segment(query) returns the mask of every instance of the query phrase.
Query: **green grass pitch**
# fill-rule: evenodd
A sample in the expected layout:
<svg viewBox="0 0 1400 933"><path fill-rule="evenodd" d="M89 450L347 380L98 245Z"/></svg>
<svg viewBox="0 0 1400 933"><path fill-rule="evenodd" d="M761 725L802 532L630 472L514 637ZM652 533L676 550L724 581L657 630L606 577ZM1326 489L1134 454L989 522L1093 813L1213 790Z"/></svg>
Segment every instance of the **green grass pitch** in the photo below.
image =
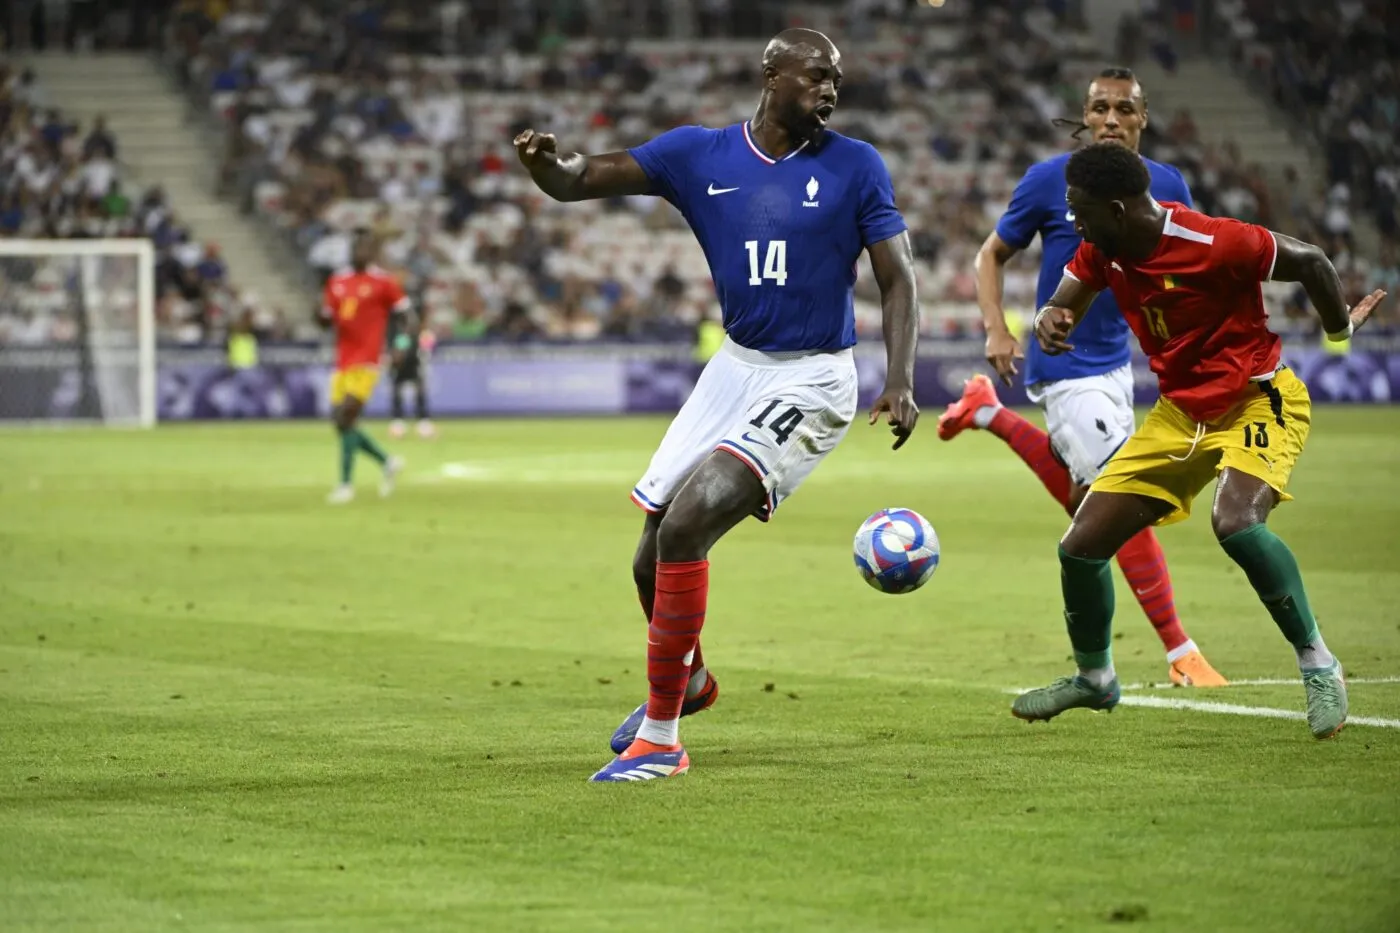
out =
<svg viewBox="0 0 1400 933"><path fill-rule="evenodd" d="M148 433L90 430L0 432L0 930L19 931L362 931L375 930L1016 931L1122 929L1202 931L1394 931L1400 928L1400 534L1400 409L1323 407L1275 528L1295 548L1328 642L1349 668L1354 723L1334 742L1316 743L1301 721L1240 714L1239 709L1302 711L1292 652L1211 536L1204 497L1192 522L1162 532L1187 628L1227 677L1270 682L1208 692L1137 688L1132 697L1224 703L1235 713L1125 706L1110 715L1073 712L1045 726L1012 719L1007 689L1040 684L1068 670L1054 545L1066 522L1026 468L989 435L938 442L931 413L906 449L890 453L886 431L861 425L768 526L748 521L714 552L706 654L723 687L719 705L683 725L694 768L686 779L640 786L590 786L614 725L644 697L644 634L628 570L641 516L626 498L666 425L663 419L447 422L440 440L390 443L410 460L399 494L379 501L368 461L359 463L360 500L345 508L325 506L338 452L327 425L166 427ZM921 510L941 534L943 564L923 591L891 598L866 588L851 565L850 537L866 514L892 504ZM1125 683L1165 680L1161 648L1120 579L1116 659Z"/></svg>

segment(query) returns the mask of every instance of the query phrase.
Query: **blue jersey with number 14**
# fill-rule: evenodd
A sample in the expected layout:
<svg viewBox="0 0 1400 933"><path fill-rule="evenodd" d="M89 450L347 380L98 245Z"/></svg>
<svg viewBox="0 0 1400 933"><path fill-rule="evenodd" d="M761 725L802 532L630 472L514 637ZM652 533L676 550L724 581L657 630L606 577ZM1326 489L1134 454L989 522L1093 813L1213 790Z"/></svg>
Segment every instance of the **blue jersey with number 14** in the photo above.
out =
<svg viewBox="0 0 1400 933"><path fill-rule="evenodd" d="M742 347L769 352L842 349L856 343L853 302L857 262L863 249L903 232L907 226L895 206L891 180L881 157L871 145L826 130L817 145L805 145L778 160L761 151L744 123L721 129L688 126L674 129L630 151L651 182L651 191L679 208L695 234L708 261L729 337Z"/></svg>
<svg viewBox="0 0 1400 933"><path fill-rule="evenodd" d="M1071 154L1065 153L1032 165L1016 188L1010 205L995 229L1003 242L1017 250L1028 247L1037 233L1041 236L1043 253L1037 292L1037 309L1049 301L1061 280L1064 270L1082 242L1066 202L1065 168ZM1092 376L1116 369L1130 362L1129 329L1110 292L1104 291L1097 297L1069 340L1075 350L1058 356L1047 356L1034 339L1027 340L1024 376L1026 384ZM1188 186L1177 168L1144 159L1151 176L1150 192L1155 199L1192 205Z"/></svg>

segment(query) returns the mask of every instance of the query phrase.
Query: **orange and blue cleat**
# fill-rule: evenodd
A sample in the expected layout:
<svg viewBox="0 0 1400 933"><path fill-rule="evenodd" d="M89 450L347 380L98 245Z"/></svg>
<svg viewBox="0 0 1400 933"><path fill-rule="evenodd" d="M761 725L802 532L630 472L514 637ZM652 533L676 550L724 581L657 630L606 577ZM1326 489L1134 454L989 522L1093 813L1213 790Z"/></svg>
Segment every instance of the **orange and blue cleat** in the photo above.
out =
<svg viewBox="0 0 1400 933"><path fill-rule="evenodd" d="M682 776L690 769L690 758L682 745L663 746L642 740L636 740L613 761L591 776L590 782L632 782Z"/></svg>
<svg viewBox="0 0 1400 933"><path fill-rule="evenodd" d="M615 731L610 739L610 749L616 754L621 754L633 744L646 713L647 704L643 703L631 713ZM716 701L718 694L718 685L716 679L707 670L707 680L705 686L696 696L684 699L680 717L690 716L708 709Z"/></svg>

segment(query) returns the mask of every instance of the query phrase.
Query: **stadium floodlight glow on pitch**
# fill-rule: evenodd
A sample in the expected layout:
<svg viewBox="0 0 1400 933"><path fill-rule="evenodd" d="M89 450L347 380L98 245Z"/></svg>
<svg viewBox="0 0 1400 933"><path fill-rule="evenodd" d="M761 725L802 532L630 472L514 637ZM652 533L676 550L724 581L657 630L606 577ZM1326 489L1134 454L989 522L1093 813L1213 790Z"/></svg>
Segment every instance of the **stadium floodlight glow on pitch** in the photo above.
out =
<svg viewBox="0 0 1400 933"><path fill-rule="evenodd" d="M137 237L81 240L0 239L0 300L18 316L59 321L63 330L47 337L38 334L19 346L0 348L0 393L13 395L0 418L37 423L98 421L110 426L153 427L156 421L155 252L152 242Z"/></svg>

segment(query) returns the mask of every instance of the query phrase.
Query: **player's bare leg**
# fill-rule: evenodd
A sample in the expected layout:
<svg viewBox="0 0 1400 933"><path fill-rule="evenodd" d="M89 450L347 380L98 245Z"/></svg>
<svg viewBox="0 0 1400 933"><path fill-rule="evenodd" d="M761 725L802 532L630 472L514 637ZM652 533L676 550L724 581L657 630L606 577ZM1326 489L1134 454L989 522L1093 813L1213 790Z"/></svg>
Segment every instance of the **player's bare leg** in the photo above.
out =
<svg viewBox="0 0 1400 933"><path fill-rule="evenodd" d="M633 574L641 607L648 622L652 620L655 598L657 551L657 536L665 514L665 510L647 513L642 534L633 559ZM717 682L704 663L701 644L697 639L680 714L682 718L704 711L714 704L719 694ZM620 754L632 744L645 716L648 704L644 702L635 709L612 734L609 746L614 753Z"/></svg>
<svg viewBox="0 0 1400 933"><path fill-rule="evenodd" d="M1012 714L1029 721L1048 720L1073 707L1110 710L1119 703L1120 693L1111 655L1111 631L1114 606L1114 592L1109 560L1133 537L1173 510L1169 503L1137 494L1091 492L1083 501L1059 547L1064 615L1078 669L1076 674L1056 680L1047 687L1029 691L1015 698Z"/></svg>
<svg viewBox="0 0 1400 933"><path fill-rule="evenodd" d="M681 775L689 769L690 760L679 740L678 724L705 615L708 591L708 552L724 534L763 505L767 494L762 483L743 462L721 450L711 453L679 490L655 529L656 565L651 623L648 630L648 679L651 693L635 740L616 759L593 776L593 781L629 781Z"/></svg>
<svg viewBox="0 0 1400 933"><path fill-rule="evenodd" d="M1278 501L1278 495L1264 480L1235 469L1225 469L1220 476L1212 509L1212 527L1223 549L1244 571L1259 598L1295 651L1306 692L1309 729L1318 739L1327 738L1342 730L1347 716L1347 697L1342 668L1323 641L1307 597L1295 557L1285 543L1266 527L1266 520Z"/></svg>

